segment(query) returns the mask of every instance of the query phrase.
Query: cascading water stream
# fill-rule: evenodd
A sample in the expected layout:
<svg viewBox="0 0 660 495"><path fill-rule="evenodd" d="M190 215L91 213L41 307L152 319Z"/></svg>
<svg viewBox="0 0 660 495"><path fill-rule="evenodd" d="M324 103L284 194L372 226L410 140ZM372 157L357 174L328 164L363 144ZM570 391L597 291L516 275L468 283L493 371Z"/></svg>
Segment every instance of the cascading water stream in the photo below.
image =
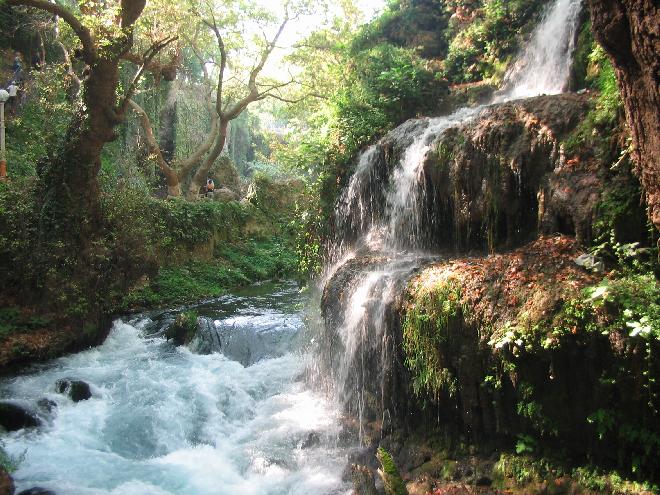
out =
<svg viewBox="0 0 660 495"><path fill-rule="evenodd" d="M197 306L202 331L190 348L218 347L223 351L200 355L183 346L177 347L162 337L162 330L174 319L176 312L143 314L127 321L118 320L102 346L34 367L25 374L0 382L0 397L32 410L43 423L37 428L21 430L4 435L4 446L14 457L24 456L15 475L18 491L39 485L60 495L223 495L342 494L347 492L341 479L347 453L336 442L340 430L338 409L304 383L305 355L298 346L304 328L299 306L305 302L294 283L262 285ZM56 391L55 381L70 377L90 383L93 397L76 403ZM219 338L208 339L208 331Z"/></svg>
<svg viewBox="0 0 660 495"><path fill-rule="evenodd" d="M362 272L341 287L341 318L334 322L343 345L339 368L336 373L338 392L347 410L354 412L360 419L360 433L362 428L365 393L379 394L376 386L367 391L370 381L378 380L365 369L365 360L377 350L387 348L384 316L407 279L429 256L432 246L425 245L425 230L431 222L424 211L426 189L424 167L427 156L447 128L478 118L483 107L462 108L448 116L408 121L362 153L355 172L339 200L336 214L339 236L330 251L330 259L322 283L326 288L335 274L345 266L354 266L356 258L371 260L356 268ZM492 100L491 104L546 94L558 94L564 90L568 79L581 6L580 0L556 0L546 12L533 34L529 43L505 77L503 88ZM401 158L389 174L383 163L386 145ZM376 367L384 369L384 362Z"/></svg>

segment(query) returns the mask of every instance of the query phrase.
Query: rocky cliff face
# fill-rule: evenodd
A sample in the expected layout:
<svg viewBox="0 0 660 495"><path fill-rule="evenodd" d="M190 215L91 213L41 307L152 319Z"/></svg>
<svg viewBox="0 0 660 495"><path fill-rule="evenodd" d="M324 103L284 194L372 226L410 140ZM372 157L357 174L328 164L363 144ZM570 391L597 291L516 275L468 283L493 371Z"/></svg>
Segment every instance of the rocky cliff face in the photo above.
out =
<svg viewBox="0 0 660 495"><path fill-rule="evenodd" d="M422 185L426 190L417 207L423 214L420 229L420 244L426 250L437 253L484 252L490 249L519 246L542 233L561 232L587 240L601 184L598 175L563 157L561 142L578 124L588 109L587 98L574 95L535 98L492 106L480 112L479 117L447 129L436 141L424 164ZM428 263L440 258L432 255L426 258L372 254L366 251L342 266L326 285L322 303L326 325L323 355L329 356L327 366L335 376L342 365L351 371L335 378L342 382L347 408L378 429L384 414L393 419L404 419L410 412L408 371L404 363L399 311L407 279ZM365 174L355 204L369 203L370 216L356 214L345 223L346 232L364 232L373 218L385 215L384 184L388 183L393 169L413 139L428 123L424 120L414 120L406 123L382 139L371 154L372 166L359 173ZM346 311L357 285L366 283L356 312ZM349 337L352 343L346 345L346 334L360 332L360 338ZM352 327L358 319L360 327Z"/></svg>
<svg viewBox="0 0 660 495"><path fill-rule="evenodd" d="M425 164L425 172L428 178L429 220L435 224L434 244L441 244L451 240L453 247L461 251L477 248L482 250L517 246L541 233L558 232L574 235L581 241L589 241L592 215L600 186L598 177L565 158L560 142L581 122L588 108L587 97L576 95L562 95L526 99L490 107L469 123L447 129ZM449 224L454 227L448 232Z"/></svg>
<svg viewBox="0 0 660 495"><path fill-rule="evenodd" d="M588 153L566 156L564 142L578 127L589 109L588 94L538 97L490 106L469 121L446 128L432 144L423 165L420 183L424 189L416 205L422 215L419 246L430 254L425 258L398 250L375 255L364 245L329 278L322 300L326 325L323 343L329 371L343 382L347 411L360 418L363 443L374 446L384 439L394 454L399 452L396 430L441 429L448 437L489 447L515 442L516 435L530 434L559 449L567 449L576 458L629 467L635 461L646 474L654 471L658 462L647 454L660 436L653 407L641 398L660 392L646 377L658 367L658 343L629 340L620 302L637 289L617 285L608 301L594 305L581 292L602 278L574 263L594 235L592 231L611 180L608 161ZM348 212L357 213L344 227L362 233L386 212L384 189L411 140L427 123L424 119L410 121L383 138L368 155L374 166L358 168L364 179ZM644 304L652 304L654 282L649 277L650 297ZM651 440L635 443L640 434ZM364 203L372 207L365 216Z"/></svg>
<svg viewBox="0 0 660 495"><path fill-rule="evenodd" d="M658 157L660 153L660 71L660 8L656 0L589 0L594 35L608 53L614 65L619 85L624 101L626 117L631 130L634 145L633 156L638 166L638 174L645 189L649 215L656 228L660 230L660 165Z"/></svg>

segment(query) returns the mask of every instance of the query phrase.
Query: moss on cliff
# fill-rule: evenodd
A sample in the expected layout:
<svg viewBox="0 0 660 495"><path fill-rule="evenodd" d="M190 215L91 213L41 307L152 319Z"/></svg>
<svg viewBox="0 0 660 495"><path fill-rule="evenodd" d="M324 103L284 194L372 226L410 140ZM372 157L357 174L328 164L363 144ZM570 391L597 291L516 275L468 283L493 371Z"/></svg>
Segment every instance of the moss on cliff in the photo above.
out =
<svg viewBox="0 0 660 495"><path fill-rule="evenodd" d="M517 434L530 434L526 445L537 454L541 449L568 449L573 459L588 459L651 479L659 468L656 453L660 447L659 415L660 389L655 378L660 371L660 284L650 275L611 271L608 278L589 273L572 262L580 252L573 240L565 237L542 238L515 251L483 258L463 258L432 265L421 272L410 282L403 312L403 343L414 388L422 400L449 415L475 443L498 437L511 439Z"/></svg>

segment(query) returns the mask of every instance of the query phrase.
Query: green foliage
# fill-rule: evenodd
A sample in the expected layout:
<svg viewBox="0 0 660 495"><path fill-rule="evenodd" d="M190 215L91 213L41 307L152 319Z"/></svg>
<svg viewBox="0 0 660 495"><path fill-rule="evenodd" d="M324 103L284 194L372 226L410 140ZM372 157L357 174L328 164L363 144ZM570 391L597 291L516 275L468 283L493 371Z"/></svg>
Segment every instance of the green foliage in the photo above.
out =
<svg viewBox="0 0 660 495"><path fill-rule="evenodd" d="M447 42L443 35L447 25L447 17L442 0L428 0L412 2L404 0L389 1L387 6L379 16L360 28L351 43L351 49L353 53L371 48L380 43L389 43L399 47L417 49L425 58L442 57L446 53Z"/></svg>
<svg viewBox="0 0 660 495"><path fill-rule="evenodd" d="M39 239L37 233L38 229L37 208L33 196L37 194L36 183L35 179L24 179L18 178L9 183L0 183L0 287L6 293L20 294L24 291L28 291L32 288L29 283L34 281L37 264L34 254L34 246Z"/></svg>
<svg viewBox="0 0 660 495"><path fill-rule="evenodd" d="M7 134L7 149L8 175L13 178L34 176L39 161L48 157L58 148L76 108L67 98L66 85L62 83L65 73L63 66L55 64L46 66L41 71L32 71L30 80L21 89L22 93L20 97L24 102L14 116L8 111Z"/></svg>
<svg viewBox="0 0 660 495"><path fill-rule="evenodd" d="M604 333L618 332L633 338L639 338L660 340L660 284L650 273L641 275L630 275L612 280L604 279L599 285L585 289L583 303L589 306L593 315L605 314L609 317L606 326L599 327Z"/></svg>
<svg viewBox="0 0 660 495"><path fill-rule="evenodd" d="M514 54L519 47L524 36L531 30L538 18L544 2L536 0L482 0L466 6L456 1L448 2L450 11L456 11L460 8L467 8L472 15L471 21L467 24L454 20L446 32L446 36L449 41L449 48L444 64L444 75L450 82L459 83L478 81L490 78L500 78L504 72L503 61Z"/></svg>
<svg viewBox="0 0 660 495"><path fill-rule="evenodd" d="M157 216L162 219L164 232L168 237L163 241L166 247L172 245L181 244L192 247L211 238L216 231L222 232L225 239L231 239L237 237L240 228L247 215L243 207L235 202L221 203L223 202L205 201L191 202L179 199L167 201L154 201L154 205L157 209Z"/></svg>
<svg viewBox="0 0 660 495"><path fill-rule="evenodd" d="M518 392L519 400L516 407L516 410L519 416L526 419L533 427L537 431L544 435L549 435L558 436L558 428L553 422L545 413L543 405L534 399L534 388L529 383L523 382L518 385ZM530 450L529 451L533 450L533 440L527 442L527 446ZM518 446L524 439L519 439ZM526 436L528 439L533 437Z"/></svg>
<svg viewBox="0 0 660 495"><path fill-rule="evenodd" d="M406 366L411 370L413 389L416 395L421 396L428 394L436 399L443 390L451 395L455 394L456 384L451 372L443 365L441 348L449 337L450 326L468 311L461 303L461 285L456 279L448 279L439 283L430 291L418 291L409 303L403 323L403 344Z"/></svg>
<svg viewBox="0 0 660 495"><path fill-rule="evenodd" d="M16 471L24 459L25 451L21 456L17 457L11 455L6 452L4 444L0 439L0 469L8 473L12 473Z"/></svg>
<svg viewBox="0 0 660 495"><path fill-rule="evenodd" d="M261 280L277 278L293 277L297 274L298 262L297 257L286 241L276 238L266 241L244 241L240 243L224 244L217 249L214 260L207 261L191 261L187 264L160 268L157 275L146 286L134 289L125 295L121 304L124 309L144 307L160 307L171 304L179 304L185 302L191 302L224 294L227 290Z"/></svg>
<svg viewBox="0 0 660 495"><path fill-rule="evenodd" d="M593 67L590 79L598 90L599 94L595 113L593 117L595 125L615 122L622 107L622 101L618 87L614 69L609 59L600 45L595 44L593 50L589 56L589 60Z"/></svg>
<svg viewBox="0 0 660 495"><path fill-rule="evenodd" d="M382 470L384 474L384 487L386 495L407 495L408 493L405 484L391 455L383 448L379 447L376 454L377 458L381 464Z"/></svg>
<svg viewBox="0 0 660 495"><path fill-rule="evenodd" d="M397 47L391 44L383 43L369 49L355 53L351 61L351 71L344 86L340 88L333 100L336 132L340 141L343 155L350 158L360 147L369 142L376 136L382 134L416 113L431 110L443 93L445 87L437 81L433 73L427 69L424 62L413 50Z"/></svg>
<svg viewBox="0 0 660 495"><path fill-rule="evenodd" d="M593 50L595 45L595 41L592 32L591 21L583 22L580 30L573 55L573 60L571 69L572 77L572 87L579 89L585 88L589 85L588 74L590 63L589 57Z"/></svg>
<svg viewBox="0 0 660 495"><path fill-rule="evenodd" d="M109 283L103 293L87 293L76 286L75 280L69 280L72 291L61 294L54 309L58 314L72 316L84 314L91 301L99 301L109 310L156 306L216 296L233 287L258 280L296 275L297 256L285 236L261 241L246 240L243 228L249 219L269 224L270 231L278 231L277 221L247 204L206 201L161 200L150 197L140 183L121 181L105 184L102 196L104 236L95 247L102 273ZM45 272L56 275L61 259L41 259L33 248L38 240L37 183L33 178L0 185L0 284L7 294L27 294L21 299L26 303ZM13 320L5 318L0 323L3 333L14 332L19 325ZM153 278L151 282L135 288L135 281L145 276ZM219 246L216 253L199 253L200 247ZM21 321L20 328L35 328L39 322ZM185 264L186 260L201 257L209 261Z"/></svg>
<svg viewBox="0 0 660 495"><path fill-rule="evenodd" d="M518 440L515 449L517 454L524 454L533 453L537 448L537 440L529 435L518 435Z"/></svg>
<svg viewBox="0 0 660 495"><path fill-rule="evenodd" d="M42 316L34 315L27 315L21 312L20 308L13 306L0 308L0 341L10 334L17 332L27 332L38 328L42 328L50 323L49 319Z"/></svg>
<svg viewBox="0 0 660 495"><path fill-rule="evenodd" d="M597 43L593 42L593 48L588 56L589 64L587 68L586 83L598 91L598 96L592 109L584 120L566 141L566 151L571 154L577 154L582 150L591 150L597 158L607 158L611 150L610 139L615 128L618 124L622 108L622 100L619 92L613 67L602 48Z"/></svg>
<svg viewBox="0 0 660 495"><path fill-rule="evenodd" d="M123 299L121 305L123 309L150 307L160 307L171 304L177 304L195 301L224 294L228 288L245 284L249 281L241 272L218 262L190 262L182 266L161 267L156 276L147 286L131 290Z"/></svg>
<svg viewBox="0 0 660 495"><path fill-rule="evenodd" d="M510 486L510 482L521 488L528 486L530 491L536 492L535 484L555 485L556 480L568 477L574 482L570 492L580 493L586 490L596 491L600 493L614 493L624 495L638 495L657 492L658 487L648 483L640 483L626 479L616 472L604 472L592 467L582 467L572 468L567 466L562 462L542 457L533 457L527 453L519 451L516 455L507 453L501 454L493 469L495 486L504 489Z"/></svg>
<svg viewBox="0 0 660 495"><path fill-rule="evenodd" d="M638 400L634 408L629 404L614 401L607 407L596 404L584 420L593 427L593 434L602 445L616 445L621 466L635 473L647 473L657 465L657 459L653 454L660 446L660 433L654 420L660 409L660 400L656 377L658 362L657 356L660 349L660 285L651 274L629 274L615 279L605 279L597 285L586 288L580 298L566 302L547 330L544 347L555 350L567 345L575 346L606 339L617 343L617 353L612 364L603 368L599 386L605 397L614 393L623 384L634 389ZM536 428L543 432L542 426L535 422ZM525 413L534 412L524 408Z"/></svg>
<svg viewBox="0 0 660 495"><path fill-rule="evenodd" d="M184 345L190 342L194 337L196 333L198 316L195 311L185 311L178 314L175 320L165 331L165 336L167 340L174 340L175 344L180 345Z"/></svg>

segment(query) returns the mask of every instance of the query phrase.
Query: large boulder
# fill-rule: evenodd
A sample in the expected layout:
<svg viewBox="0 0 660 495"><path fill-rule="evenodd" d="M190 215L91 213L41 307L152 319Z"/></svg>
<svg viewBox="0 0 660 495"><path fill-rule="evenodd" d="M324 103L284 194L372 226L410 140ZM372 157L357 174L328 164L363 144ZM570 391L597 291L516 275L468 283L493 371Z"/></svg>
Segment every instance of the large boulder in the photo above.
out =
<svg viewBox="0 0 660 495"><path fill-rule="evenodd" d="M42 487L35 487L28 489L24 490L17 494L18 495L55 495L57 494L53 491Z"/></svg>
<svg viewBox="0 0 660 495"><path fill-rule="evenodd" d="M57 380L55 387L56 391L69 397L74 402L79 402L83 400L89 400L92 396L90 385L83 381L67 378Z"/></svg>
<svg viewBox="0 0 660 495"><path fill-rule="evenodd" d="M353 490L352 495L378 495L373 475L369 468L363 465L353 464L351 467L351 478L353 486Z"/></svg>
<svg viewBox="0 0 660 495"><path fill-rule="evenodd" d="M184 311L178 315L169 327L165 331L165 336L167 340L172 340L177 346L182 345L186 345L190 343L196 335L198 327L198 315L193 311Z"/></svg>
<svg viewBox="0 0 660 495"><path fill-rule="evenodd" d="M212 178L217 189L227 189L233 192L238 197L240 197L241 191L241 183L239 174L237 168L229 157L222 155L217 161L210 173L210 177Z"/></svg>
<svg viewBox="0 0 660 495"><path fill-rule="evenodd" d="M589 107L588 95L559 95L532 98L491 106L482 111L478 117L448 129L435 143L424 167L429 187L426 209L438 228L427 233L429 242L436 245L450 243L447 247L463 250L517 247L541 232L559 232L576 236L579 241L589 241L593 214L602 185L596 174L573 163L568 163L560 144L582 121Z"/></svg>
<svg viewBox="0 0 660 495"><path fill-rule="evenodd" d="M285 214L294 211L296 204L304 194L304 182L296 178L276 178L270 177L264 174L259 173L254 176L253 181L248 188L247 197L248 201L263 211L273 213L281 213Z"/></svg>
<svg viewBox="0 0 660 495"><path fill-rule="evenodd" d="M36 414L18 403L9 401L2 401L0 404L0 425L7 431L16 431L24 428L37 427L41 425L41 421L36 415Z"/></svg>
<svg viewBox="0 0 660 495"><path fill-rule="evenodd" d="M239 199L239 195L234 191L226 187L221 187L221 188L214 190L212 198L215 201L226 203L226 202L235 201Z"/></svg>
<svg viewBox="0 0 660 495"><path fill-rule="evenodd" d="M412 119L393 130L362 155L351 183L342 199L345 218L338 218L338 227L345 241L367 234L374 223L389 222L389 236L397 240L401 248L420 248L434 252L450 249L462 252L475 250L486 251L520 246L542 233L558 232L576 236L580 242L589 243L594 214L603 189L602 179L588 164L565 154L563 144L582 122L589 108L589 95L566 94L531 98L493 105L455 119ZM408 195L396 222L390 222L387 192L394 172L402 160L423 158L407 154L415 140L425 140L429 146L414 186L416 193Z"/></svg>

